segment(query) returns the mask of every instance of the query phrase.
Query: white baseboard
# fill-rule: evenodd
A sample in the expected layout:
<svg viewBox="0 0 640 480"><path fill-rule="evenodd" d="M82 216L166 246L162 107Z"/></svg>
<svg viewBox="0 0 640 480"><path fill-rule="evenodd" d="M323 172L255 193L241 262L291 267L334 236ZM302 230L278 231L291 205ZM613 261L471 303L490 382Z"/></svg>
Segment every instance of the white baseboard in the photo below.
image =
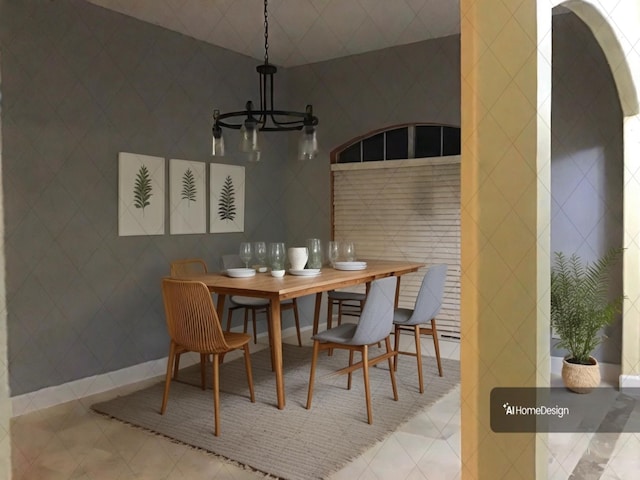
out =
<svg viewBox="0 0 640 480"><path fill-rule="evenodd" d="M44 388L37 391L11 397L12 409L12 417L18 416L78 399L140 382L166 374L167 357L124 368L116 371L76 380L63 384ZM199 362L199 358L197 354L188 353L181 356L180 364L181 368L195 364ZM295 334L295 327L290 327L282 331L282 337ZM266 332L258 334L258 338L267 337ZM301 328L301 331L310 330L311 326Z"/></svg>
<svg viewBox="0 0 640 480"><path fill-rule="evenodd" d="M150 361L115 371L73 381L60 385L47 387L37 391L12 397L12 417L18 416L85 397L153 378L162 375L166 372L167 357ZM186 354L181 357L180 365L185 367L199 362L199 356Z"/></svg>
<svg viewBox="0 0 640 480"><path fill-rule="evenodd" d="M602 381L605 383L617 386L621 376L621 365L599 362ZM561 375L563 362L563 358L561 357L551 356L551 375Z"/></svg>
<svg viewBox="0 0 640 480"><path fill-rule="evenodd" d="M619 382L620 388L640 388L640 375L620 375Z"/></svg>

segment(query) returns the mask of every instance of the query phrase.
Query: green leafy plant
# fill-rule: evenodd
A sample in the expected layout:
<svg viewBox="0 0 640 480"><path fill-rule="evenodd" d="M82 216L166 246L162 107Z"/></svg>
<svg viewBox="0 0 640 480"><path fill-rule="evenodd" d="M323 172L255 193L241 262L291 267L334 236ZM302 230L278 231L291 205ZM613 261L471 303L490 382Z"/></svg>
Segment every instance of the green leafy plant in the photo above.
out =
<svg viewBox="0 0 640 480"><path fill-rule="evenodd" d="M137 174L134 186L134 204L136 208L141 208L144 216L144 208L150 205L150 199L152 195L152 189L150 176L147 167L143 164Z"/></svg>
<svg viewBox="0 0 640 480"><path fill-rule="evenodd" d="M608 279L609 269L621 257L622 249L613 248L593 264L584 264L575 253L568 260L564 254L556 252L551 274L551 325L560 338L556 345L569 351L567 362L588 365L591 353L602 341L604 336L601 329L611 323L617 313L621 312L623 295L610 300L608 293Z"/></svg>
<svg viewBox="0 0 640 480"><path fill-rule="evenodd" d="M193 173L191 169L187 169L184 174L182 180L182 186L181 199L189 201L187 202L188 207L190 204L189 202L195 202L196 200L197 190L195 182L195 178Z"/></svg>
<svg viewBox="0 0 640 480"><path fill-rule="evenodd" d="M231 176L228 175L222 187L218 205L218 213L220 220L229 220L234 221L236 213L235 200L235 190Z"/></svg>

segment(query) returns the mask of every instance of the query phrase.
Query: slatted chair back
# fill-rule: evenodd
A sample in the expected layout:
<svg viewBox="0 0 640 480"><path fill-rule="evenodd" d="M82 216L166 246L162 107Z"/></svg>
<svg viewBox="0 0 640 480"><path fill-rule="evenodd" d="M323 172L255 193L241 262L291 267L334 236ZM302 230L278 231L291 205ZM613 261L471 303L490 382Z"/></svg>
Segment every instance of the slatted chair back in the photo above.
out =
<svg viewBox="0 0 640 480"><path fill-rule="evenodd" d="M170 272L171 276L178 276L185 275L200 274L207 273L207 268L206 264L203 259L195 258L191 258L187 259L183 259L172 261L170 265Z"/></svg>
<svg viewBox="0 0 640 480"><path fill-rule="evenodd" d="M203 282L164 278L162 282L163 295L168 332L173 341L188 350L203 353L222 353L230 350L225 338L209 290Z"/></svg>

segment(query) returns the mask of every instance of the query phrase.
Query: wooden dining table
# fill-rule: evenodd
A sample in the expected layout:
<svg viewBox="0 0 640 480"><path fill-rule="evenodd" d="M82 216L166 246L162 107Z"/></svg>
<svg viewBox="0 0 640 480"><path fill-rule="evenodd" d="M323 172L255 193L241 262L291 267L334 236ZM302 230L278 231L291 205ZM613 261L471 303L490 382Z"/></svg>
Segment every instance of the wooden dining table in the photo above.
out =
<svg viewBox="0 0 640 480"><path fill-rule="evenodd" d="M397 275L396 302L397 306L401 276L416 271L425 265L422 263L386 260L367 260L367 268L363 270L339 270L329 267L322 268L318 276L300 276L287 273L283 278L272 277L269 273L258 273L254 276L243 278L233 278L223 273L214 273L180 276L181 279L196 280L205 283L210 291L217 294L217 311L219 318L223 317L226 295L235 295L264 298L270 301L270 320L267 325L270 330L273 366L276 380L277 407L282 410L285 406L285 394L282 353L281 309L280 301L315 294L315 302L313 332L317 333L323 292L361 284L368 284L377 279Z"/></svg>

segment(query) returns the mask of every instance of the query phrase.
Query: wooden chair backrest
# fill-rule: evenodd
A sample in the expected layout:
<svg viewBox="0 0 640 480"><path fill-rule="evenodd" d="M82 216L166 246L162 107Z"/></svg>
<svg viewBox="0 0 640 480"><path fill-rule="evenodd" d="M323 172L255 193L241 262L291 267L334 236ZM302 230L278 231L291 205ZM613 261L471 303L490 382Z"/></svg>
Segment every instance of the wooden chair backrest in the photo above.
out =
<svg viewBox="0 0 640 480"><path fill-rule="evenodd" d="M191 258L189 259L183 259L172 261L170 265L170 272L171 276L177 276L195 274L207 273L207 268L206 264L202 259L196 258Z"/></svg>
<svg viewBox="0 0 640 480"><path fill-rule="evenodd" d="M173 341L191 351L203 353L220 353L231 350L225 340L218 316L210 293L206 285L202 282L166 278L162 279L162 287L168 333Z"/></svg>

